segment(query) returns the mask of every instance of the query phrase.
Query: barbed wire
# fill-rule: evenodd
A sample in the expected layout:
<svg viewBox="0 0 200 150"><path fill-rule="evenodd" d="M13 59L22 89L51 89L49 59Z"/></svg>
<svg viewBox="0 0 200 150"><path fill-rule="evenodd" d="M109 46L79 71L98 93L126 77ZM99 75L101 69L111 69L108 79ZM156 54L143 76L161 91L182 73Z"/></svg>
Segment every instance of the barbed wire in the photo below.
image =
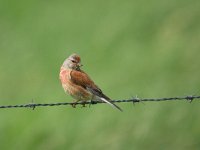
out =
<svg viewBox="0 0 200 150"><path fill-rule="evenodd" d="M78 103L73 102L69 102L49 103L31 103L27 104L11 105L0 105L0 109L3 108L32 108L33 110L37 107L55 106L72 105L70 106L79 105L84 105L89 104L89 106L95 104L106 103L102 101L87 101L85 102L76 102ZM141 98L135 97L130 99L120 100L111 100L111 102L116 103L126 103L130 102L134 103L145 102L152 102L169 101L182 100L186 100L190 102L191 102L195 99L200 99L200 96L194 96L190 95L192 96L178 97L161 98Z"/></svg>

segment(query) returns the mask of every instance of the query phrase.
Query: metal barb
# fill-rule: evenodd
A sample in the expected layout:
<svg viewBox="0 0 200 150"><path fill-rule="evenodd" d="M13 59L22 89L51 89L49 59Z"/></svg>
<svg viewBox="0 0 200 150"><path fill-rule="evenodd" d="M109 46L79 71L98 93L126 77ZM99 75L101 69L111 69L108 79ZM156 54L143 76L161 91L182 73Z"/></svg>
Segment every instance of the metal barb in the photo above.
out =
<svg viewBox="0 0 200 150"><path fill-rule="evenodd" d="M30 107L31 108L33 109L31 110L35 110L36 106L35 104L31 104Z"/></svg>
<svg viewBox="0 0 200 150"><path fill-rule="evenodd" d="M192 102L194 99L194 98L191 94L190 96L188 96L187 95L186 100L188 100L191 104Z"/></svg>
<svg viewBox="0 0 200 150"><path fill-rule="evenodd" d="M140 98L136 95L135 97L132 97L132 102L134 106L136 102L137 103L141 102Z"/></svg>
<svg viewBox="0 0 200 150"><path fill-rule="evenodd" d="M34 103L34 102L33 98L30 104L29 105L31 109L32 107L32 110L35 110L36 106Z"/></svg>

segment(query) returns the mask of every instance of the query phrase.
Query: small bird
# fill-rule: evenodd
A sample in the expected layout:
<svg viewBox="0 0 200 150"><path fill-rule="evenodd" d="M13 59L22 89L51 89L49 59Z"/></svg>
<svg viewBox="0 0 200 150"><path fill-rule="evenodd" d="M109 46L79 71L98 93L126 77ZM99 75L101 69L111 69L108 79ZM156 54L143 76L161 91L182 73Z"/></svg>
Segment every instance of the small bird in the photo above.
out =
<svg viewBox="0 0 200 150"><path fill-rule="evenodd" d="M75 100L76 99L75 103L79 102L80 101L85 102L89 100L93 101L93 100L106 102L107 103L111 105L112 107L116 108L121 111L122 111L122 109L111 101L111 99L104 94L103 93L102 91L91 79L80 67L82 67L81 60L80 56L76 54L72 54L65 60L61 67L60 72L60 80L65 92L72 96Z"/></svg>

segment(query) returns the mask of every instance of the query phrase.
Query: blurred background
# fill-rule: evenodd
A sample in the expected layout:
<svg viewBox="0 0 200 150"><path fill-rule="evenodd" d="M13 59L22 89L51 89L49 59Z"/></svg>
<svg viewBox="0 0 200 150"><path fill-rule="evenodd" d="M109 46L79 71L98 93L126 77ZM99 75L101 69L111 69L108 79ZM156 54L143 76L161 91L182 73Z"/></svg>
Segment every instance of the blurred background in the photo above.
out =
<svg viewBox="0 0 200 150"><path fill-rule="evenodd" d="M81 56L84 69L106 94L113 99L126 99L136 96L143 98L152 98L194 95L200 95L200 58L200 0L170 0L166 1L154 0L127 0L123 1L117 0L98 0L73 1L21 0L0 0L0 105L21 104L32 103L43 103L72 102L72 98L64 93L59 80L59 69L66 57L75 52ZM45 150L57 150L102 149L119 150L123 149L152 150L160 149L195 150L200 148L200 101L195 101L190 104L186 101L174 101L172 102L150 102L135 104L128 103L118 104L125 111L121 113L107 105L99 105L83 108L79 106L75 109L69 106L51 107L41 107L34 110L24 108L20 109L0 109L0 150Z"/></svg>

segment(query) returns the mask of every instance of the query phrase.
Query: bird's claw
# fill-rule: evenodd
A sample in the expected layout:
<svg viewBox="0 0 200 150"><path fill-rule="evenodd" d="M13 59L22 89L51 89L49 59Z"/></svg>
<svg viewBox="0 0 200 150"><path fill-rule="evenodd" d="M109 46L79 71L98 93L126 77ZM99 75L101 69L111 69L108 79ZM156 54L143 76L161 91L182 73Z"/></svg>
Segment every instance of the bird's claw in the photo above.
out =
<svg viewBox="0 0 200 150"><path fill-rule="evenodd" d="M84 102L82 102L82 108L85 107L86 107L86 103Z"/></svg>
<svg viewBox="0 0 200 150"><path fill-rule="evenodd" d="M75 102L71 104L73 108L76 108L77 102Z"/></svg>

